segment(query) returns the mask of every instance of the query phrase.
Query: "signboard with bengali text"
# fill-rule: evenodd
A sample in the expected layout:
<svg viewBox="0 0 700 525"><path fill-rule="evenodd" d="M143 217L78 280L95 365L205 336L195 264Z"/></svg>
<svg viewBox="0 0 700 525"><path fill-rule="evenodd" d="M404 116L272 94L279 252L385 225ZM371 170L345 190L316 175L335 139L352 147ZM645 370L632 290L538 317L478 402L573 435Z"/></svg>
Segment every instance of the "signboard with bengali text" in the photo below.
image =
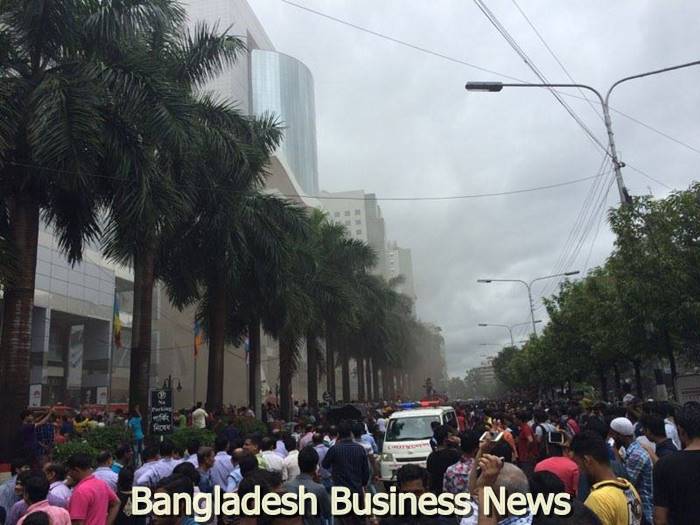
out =
<svg viewBox="0 0 700 525"><path fill-rule="evenodd" d="M150 425L151 434L160 435L171 434L173 431L173 403L172 390L168 389L151 390Z"/></svg>

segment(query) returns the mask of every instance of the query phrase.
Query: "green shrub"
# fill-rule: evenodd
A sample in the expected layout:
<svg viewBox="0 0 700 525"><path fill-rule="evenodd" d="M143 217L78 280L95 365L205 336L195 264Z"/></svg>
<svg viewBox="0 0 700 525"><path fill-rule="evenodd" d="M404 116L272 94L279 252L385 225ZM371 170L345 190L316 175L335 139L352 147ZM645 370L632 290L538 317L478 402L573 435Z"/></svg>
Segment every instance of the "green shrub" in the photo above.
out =
<svg viewBox="0 0 700 525"><path fill-rule="evenodd" d="M130 433L126 428L120 427L99 427L97 428L88 430L83 436L82 439L87 442L90 446L99 451L107 450L113 453L120 444L132 442Z"/></svg>
<svg viewBox="0 0 700 525"><path fill-rule="evenodd" d="M216 435L215 433L209 430L190 427L176 429L174 433L170 437L175 445L184 449L187 447L188 442L195 438L200 441L201 446L213 446Z"/></svg>
<svg viewBox="0 0 700 525"><path fill-rule="evenodd" d="M255 433L267 434L268 430L267 425L258 419L248 416L235 416L232 420L233 425L239 432L243 436Z"/></svg>
<svg viewBox="0 0 700 525"><path fill-rule="evenodd" d="M88 443L84 441L75 439L62 444L56 445L53 451L52 457L56 461L64 463L71 455L78 453L84 453L89 455L93 458L97 457L98 451Z"/></svg>

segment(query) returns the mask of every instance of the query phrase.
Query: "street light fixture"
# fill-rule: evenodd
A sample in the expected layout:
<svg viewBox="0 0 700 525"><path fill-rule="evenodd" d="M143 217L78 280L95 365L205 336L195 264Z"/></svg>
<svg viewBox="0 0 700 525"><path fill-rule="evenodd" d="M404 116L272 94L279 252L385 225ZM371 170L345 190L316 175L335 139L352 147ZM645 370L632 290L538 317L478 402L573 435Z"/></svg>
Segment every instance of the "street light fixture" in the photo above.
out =
<svg viewBox="0 0 700 525"><path fill-rule="evenodd" d="M527 287L531 317L531 321L534 335L537 336L536 323L534 315L534 306L531 288L533 283L539 281L557 277L577 275L581 272L577 270L575 271L569 271L561 273L544 276L533 279L529 282L519 279L478 279L477 282L480 283L507 282L516 282L522 284Z"/></svg>
<svg viewBox="0 0 700 525"><path fill-rule="evenodd" d="M173 377L170 373L166 379L164 379L163 385L163 389L172 389L172 383L173 379L177 379L178 383L176 388L177 392L181 392L183 388L182 386L179 378L173 378Z"/></svg>
<svg viewBox="0 0 700 525"><path fill-rule="evenodd" d="M511 325L502 324L494 323L479 323L478 326L481 327L499 327L506 328L509 333L511 341L511 346L515 347L513 332L513 328L521 326L530 324L529 320L528 322L523 323L519 323ZM536 324L542 322L541 320L537 320L533 322Z"/></svg>
<svg viewBox="0 0 700 525"><path fill-rule="evenodd" d="M673 66L625 77L613 83L604 97L599 91L592 87L584 84L570 83L509 83L481 81L466 83L465 87L467 91L489 92L500 92L505 87L574 88L585 89L594 93L599 100L603 110L604 122L608 136L609 154L612 160L621 203L628 204L631 200L622 178L621 169L625 164L619 160L614 139L609 108L609 101L612 91L618 86L627 81L693 66L700 65L700 60Z"/></svg>

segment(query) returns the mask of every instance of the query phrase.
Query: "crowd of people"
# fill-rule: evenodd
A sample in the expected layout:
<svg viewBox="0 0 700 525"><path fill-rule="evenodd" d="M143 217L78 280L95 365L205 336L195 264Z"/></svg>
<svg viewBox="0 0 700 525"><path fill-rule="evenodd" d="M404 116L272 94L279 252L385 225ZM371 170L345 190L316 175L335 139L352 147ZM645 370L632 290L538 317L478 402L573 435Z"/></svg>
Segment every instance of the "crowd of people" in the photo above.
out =
<svg viewBox="0 0 700 525"><path fill-rule="evenodd" d="M386 403L364 406L364 417L333 422L328 413L297 404L294 421L287 424L267 417L267 431L244 435L232 422L222 424L223 412L209 411L200 405L177 414L175 424L215 430L215 442L204 444L194 437L182 448L168 438L157 440L144 436L142 416L138 407L127 417L120 414L55 418L51 412L35 422L31 413L23 414L18 438L25 446L11 464L11 477L0 485L0 524L5 525L165 525L194 524L194 516L183 509L171 516L136 516L131 512L133 487L148 487L157 492L197 494L218 490L235 493L296 491L302 486L318 499L318 515L283 517L217 516L211 522L261 524L284 521L314 525L361 525L369 521L383 525L400 525L417 521L426 525L545 525L549 524L604 525L700 525L700 403L690 402L679 408L663 402L640 403L632 398L619 406L576 402L538 403L507 401L455 404L455 419L433 422L432 451L423 465L409 462L396 471L393 480L379 480L381 452L389 414L398 407ZM396 484L398 491L415 494L471 493L472 514L468 516L362 516L360 512L344 516L331 516L331 488L343 486L355 494L372 494L387 490L389 483ZM61 463L52 458L51 449L56 437L78 434L96 425L122 425L130 431L132 439L111 450L102 450L95 456L77 452ZM542 512L511 513L497 510L486 515L483 503L486 489L503 490L507 496L569 494L572 510L568 516L546 515ZM251 417L252 411L246 407L233 410L233 415ZM46 425L59 427L51 436Z"/></svg>

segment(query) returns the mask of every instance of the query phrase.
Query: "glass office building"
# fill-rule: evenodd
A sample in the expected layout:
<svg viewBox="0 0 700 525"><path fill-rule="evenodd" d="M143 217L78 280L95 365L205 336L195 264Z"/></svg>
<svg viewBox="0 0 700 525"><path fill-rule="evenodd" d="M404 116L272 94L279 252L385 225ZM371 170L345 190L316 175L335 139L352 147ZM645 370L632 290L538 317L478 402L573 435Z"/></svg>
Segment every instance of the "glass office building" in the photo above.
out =
<svg viewBox="0 0 700 525"><path fill-rule="evenodd" d="M318 192L318 176L313 75L304 64L292 57L273 51L254 49L251 54L252 108L255 115L271 113L277 116L285 127L285 138L277 154L281 156L289 167L304 193L315 196Z"/></svg>

